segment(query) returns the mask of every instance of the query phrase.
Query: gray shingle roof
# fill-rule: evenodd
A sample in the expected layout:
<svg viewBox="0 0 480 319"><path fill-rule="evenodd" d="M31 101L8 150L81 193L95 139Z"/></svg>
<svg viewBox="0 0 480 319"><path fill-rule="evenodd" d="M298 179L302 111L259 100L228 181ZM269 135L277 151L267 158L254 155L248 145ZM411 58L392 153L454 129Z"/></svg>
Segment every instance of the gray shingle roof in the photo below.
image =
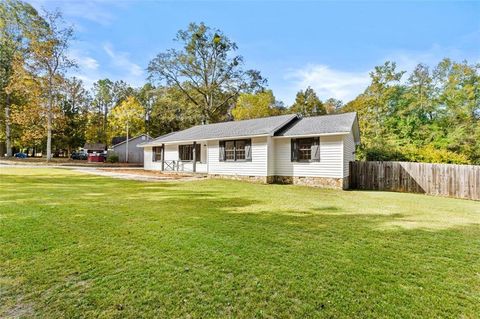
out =
<svg viewBox="0 0 480 319"><path fill-rule="evenodd" d="M143 143L145 143L151 140L152 138L146 134L143 134L136 136L129 139L129 143L132 142L133 142L138 139L141 139L142 137L146 137L145 138ZM113 148L114 148L125 143L126 143L126 138L125 140L116 144L110 147Z"/></svg>
<svg viewBox="0 0 480 319"><path fill-rule="evenodd" d="M227 122L205 125L198 125L185 130L171 133L161 136L151 141L137 145L140 147L161 145L162 143L179 142L188 142L212 139L218 139L264 135L277 136L300 136L342 133L353 131L354 136L357 143L359 142L359 132L356 112L300 118L295 114L261 118L249 120Z"/></svg>
<svg viewBox="0 0 480 319"><path fill-rule="evenodd" d="M87 150L97 151L104 150L106 149L106 145L102 143L85 143L83 148Z"/></svg>
<svg viewBox="0 0 480 319"><path fill-rule="evenodd" d="M248 136L271 135L297 117L296 115L292 114L288 115L285 115L261 118L249 120L235 121L225 122L213 124L195 126L185 130L161 136L147 143L140 146L157 145L160 143L164 143L182 141L194 141L210 139L230 138Z"/></svg>
<svg viewBox="0 0 480 319"><path fill-rule="evenodd" d="M356 120L356 112L352 112L348 113L310 117L305 117L277 132L276 136L301 136L319 134L342 133L351 131Z"/></svg>

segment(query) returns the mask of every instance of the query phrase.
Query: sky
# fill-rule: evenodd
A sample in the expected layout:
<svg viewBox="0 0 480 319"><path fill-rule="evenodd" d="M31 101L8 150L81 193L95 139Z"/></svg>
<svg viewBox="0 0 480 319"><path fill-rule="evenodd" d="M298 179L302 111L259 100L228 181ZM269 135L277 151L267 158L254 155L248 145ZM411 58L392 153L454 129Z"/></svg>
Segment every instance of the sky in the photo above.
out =
<svg viewBox="0 0 480 319"><path fill-rule="evenodd" d="M471 63L480 63L480 1L463 2L433 1L372 1L368 2L352 1L189 1L62 0L26 0L38 9L58 9L63 12L65 20L75 28L75 39L72 43L69 55L77 61L79 68L72 73L83 80L88 87L99 79L123 80L136 88L146 82L147 74L146 69L149 61L159 53L177 45L173 40L178 30L187 28L190 22L203 22L222 31L239 46L237 53L244 57L246 69L258 69L268 81L268 86L277 98L289 105L294 101L296 92L309 86L315 89L321 99L336 98L347 102L363 91L369 83L369 71L388 60L395 61L399 69L409 71L418 63L424 63L433 67L443 58L448 57L456 61L466 60Z"/></svg>

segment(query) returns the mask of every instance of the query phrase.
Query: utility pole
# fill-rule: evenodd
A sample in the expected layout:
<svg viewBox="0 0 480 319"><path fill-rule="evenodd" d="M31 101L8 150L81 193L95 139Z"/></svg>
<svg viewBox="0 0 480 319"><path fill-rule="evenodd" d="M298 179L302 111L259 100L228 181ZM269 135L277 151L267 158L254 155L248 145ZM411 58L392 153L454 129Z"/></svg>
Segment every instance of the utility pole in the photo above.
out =
<svg viewBox="0 0 480 319"><path fill-rule="evenodd" d="M126 163L128 163L129 147L129 122L127 118L126 129Z"/></svg>

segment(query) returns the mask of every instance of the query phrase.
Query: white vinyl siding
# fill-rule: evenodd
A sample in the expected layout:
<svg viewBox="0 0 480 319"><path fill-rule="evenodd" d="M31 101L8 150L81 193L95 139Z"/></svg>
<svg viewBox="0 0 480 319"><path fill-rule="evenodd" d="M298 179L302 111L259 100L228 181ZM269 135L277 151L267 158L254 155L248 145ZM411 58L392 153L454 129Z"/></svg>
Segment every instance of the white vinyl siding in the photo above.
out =
<svg viewBox="0 0 480 319"><path fill-rule="evenodd" d="M348 164L354 157L355 146L352 134L344 135L320 136L320 162L291 162L291 138L261 137L252 137L251 142L252 161L219 161L219 139L206 142L198 142L201 146L200 162L197 162L197 171L217 175L264 176L293 176L342 178L348 176ZM146 170L161 170L161 162L152 162L152 147L145 147L144 166ZM178 144L165 145L165 161L178 161ZM182 162L180 168L186 171L192 171L192 162Z"/></svg>
<svg viewBox="0 0 480 319"><path fill-rule="evenodd" d="M274 145L275 167L274 174L278 176L294 176L317 177L343 178L343 135L335 135L331 136L320 136L320 162L291 162L291 138L274 138Z"/></svg>
<svg viewBox="0 0 480 319"><path fill-rule="evenodd" d="M145 147L144 150L144 169L147 170L161 170L161 161L155 162L152 161L153 156L153 152L152 147Z"/></svg>
<svg viewBox="0 0 480 319"><path fill-rule="evenodd" d="M352 133L349 134L344 136L343 147L343 158L344 156L343 171L344 177L348 177L349 175L349 162L355 160L355 145L354 138Z"/></svg>
<svg viewBox="0 0 480 319"><path fill-rule="evenodd" d="M146 147L144 150L144 169L149 170L161 170L162 161L152 162L152 156L153 156L151 147ZM182 144L169 144L165 146L165 161L179 161L178 146ZM198 142L198 144L201 144L200 158L200 162L196 162L196 172L207 172L206 153L207 155L206 147L206 143L202 142ZM179 170L189 172L193 171L193 166L192 162L186 162L179 162Z"/></svg>
<svg viewBox="0 0 480 319"><path fill-rule="evenodd" d="M252 161L240 161L236 162L232 161L219 161L219 140L208 141L208 174L229 175L254 176L267 176L267 155L268 151L267 142L268 138L266 137L251 138L251 143Z"/></svg>
<svg viewBox="0 0 480 319"><path fill-rule="evenodd" d="M267 140L268 165L267 170L267 174L268 176L272 176L275 175L275 162L274 145L274 141L272 137L268 137Z"/></svg>

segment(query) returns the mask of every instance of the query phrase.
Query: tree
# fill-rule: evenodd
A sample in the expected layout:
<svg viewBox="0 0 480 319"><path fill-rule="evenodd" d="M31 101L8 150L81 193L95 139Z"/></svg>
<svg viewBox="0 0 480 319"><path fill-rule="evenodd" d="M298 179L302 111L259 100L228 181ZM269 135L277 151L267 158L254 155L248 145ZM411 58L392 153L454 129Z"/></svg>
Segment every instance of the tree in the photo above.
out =
<svg viewBox="0 0 480 319"><path fill-rule="evenodd" d="M265 90L267 91L256 93L241 93L234 108L233 107L232 114L235 120L240 120L251 119L276 115L280 115L281 111L278 107L274 96L272 90Z"/></svg>
<svg viewBox="0 0 480 319"><path fill-rule="evenodd" d="M47 24L46 28L33 30L30 34L31 42L30 46L31 60L30 66L34 72L40 76L43 90L46 97L47 137L47 160L52 159L52 122L54 117L55 109L59 107L56 97L61 86L64 73L68 70L76 66L75 62L70 59L67 54L67 50L70 42L73 36L73 28L69 26L63 27L64 22L61 14L58 10L53 12L45 12L44 17Z"/></svg>
<svg viewBox="0 0 480 319"><path fill-rule="evenodd" d="M452 151L466 154L475 163L480 163L480 144L478 143L480 130L480 65L470 65L466 62L459 63L453 62L448 59L443 59L434 70L435 95L439 105L439 118L438 122L440 128L437 132L437 144L447 148Z"/></svg>
<svg viewBox="0 0 480 319"><path fill-rule="evenodd" d="M154 136L162 135L168 133L188 128L201 122L202 116L198 108L176 87L159 87L152 91L154 99L150 116L150 133Z"/></svg>
<svg viewBox="0 0 480 319"><path fill-rule="evenodd" d="M339 112L343 106L344 106L342 101L334 98L328 98L324 103L324 107L327 114L333 114Z"/></svg>
<svg viewBox="0 0 480 319"><path fill-rule="evenodd" d="M21 147L41 145L46 136L46 130L45 105L44 96L42 93L42 87L38 77L25 68L24 60L18 55L11 66L12 70L10 82L6 89L6 93L14 97L11 107L11 125L16 128L17 146ZM16 94L16 92L22 92L22 94Z"/></svg>
<svg viewBox="0 0 480 319"><path fill-rule="evenodd" d="M109 137L122 136L126 134L127 141L131 135L132 136L137 135L145 132L144 109L138 100L133 96L129 96L123 101L112 109L109 120Z"/></svg>
<svg viewBox="0 0 480 319"><path fill-rule="evenodd" d="M460 163L480 163L480 103L480 65L470 65L466 62L458 63L445 58L431 72L428 66L420 64L412 71L406 82L400 82L404 72L397 72L395 63L389 62L375 68L371 75L372 82L362 94L342 108L342 111L356 111L359 115L362 139L362 147L359 151L360 158L372 160L398 160Z"/></svg>
<svg viewBox="0 0 480 319"><path fill-rule="evenodd" d="M57 132L57 145L62 148L66 148L69 155L72 150L82 146L86 141L85 133L85 128L87 124L89 107L91 102L91 98L89 93L85 88L82 81L74 77L70 79L65 79L61 92L61 109L65 123L62 131Z"/></svg>
<svg viewBox="0 0 480 319"><path fill-rule="evenodd" d="M116 81L114 82L107 78L94 82L93 89L93 105L97 114L91 117L90 123L96 127L89 127L89 132L96 132L97 136L92 136L92 138L98 142L102 142L109 146L110 142L108 137L109 117L109 113L113 108L124 100L130 95L134 94L134 90L124 81ZM101 117L101 127L99 123Z"/></svg>
<svg viewBox="0 0 480 319"><path fill-rule="evenodd" d="M23 59L28 49L28 42L25 33L26 28L35 28L41 23L41 19L38 15L37 11L30 5L21 1L7 0L0 3L0 100L0 105L3 105L4 112L5 140L7 156L12 156L11 125L11 106L14 92L7 90L11 83L14 60Z"/></svg>
<svg viewBox="0 0 480 319"><path fill-rule="evenodd" d="M326 114L325 108L323 104L318 97L315 92L310 86L304 91L299 91L296 96L295 102L290 109L291 112L299 114L303 116L314 116Z"/></svg>
<svg viewBox="0 0 480 319"><path fill-rule="evenodd" d="M162 83L173 86L180 90L191 103L198 107L202 116L202 122L207 123L218 121L223 119L239 94L243 92L254 92L262 88L266 81L261 77L259 72L254 70L243 70L243 57L234 54L238 46L219 30L208 27L204 23L197 24L191 23L187 30L177 32L176 40L182 44L182 49L171 49L159 54L148 64L149 79Z"/></svg>
<svg viewBox="0 0 480 319"><path fill-rule="evenodd" d="M152 120L152 116L153 108L157 99L157 94L155 94L156 89L154 85L150 83L147 83L139 89L136 95L139 101L144 108L145 118L145 128L147 134L152 134L152 127L153 125Z"/></svg>

